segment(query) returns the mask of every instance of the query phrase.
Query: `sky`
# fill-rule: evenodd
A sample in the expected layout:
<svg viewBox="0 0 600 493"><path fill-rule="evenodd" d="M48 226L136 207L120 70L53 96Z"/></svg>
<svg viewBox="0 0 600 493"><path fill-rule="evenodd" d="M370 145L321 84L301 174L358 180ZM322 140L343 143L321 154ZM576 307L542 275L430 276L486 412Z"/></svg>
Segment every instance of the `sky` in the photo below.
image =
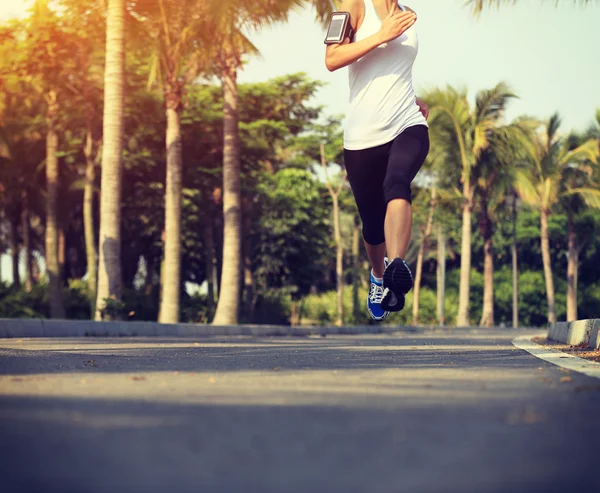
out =
<svg viewBox="0 0 600 493"><path fill-rule="evenodd" d="M413 73L414 86L418 94L429 88L446 86L467 87L472 101L477 90L491 88L501 81L507 82L520 99L512 102L506 112L509 120L524 113L546 120L557 110L563 119L562 131L582 130L592 123L596 108L600 108L600 3L586 7L574 6L572 0L560 0L561 6L554 8L554 1L521 0L517 6L509 5L488 11L476 19L463 0L407 0L407 4L418 13L416 25L420 47ZM254 82L294 72L306 72L310 77L327 83L315 99L315 103L326 106L327 114L344 114L348 98L347 68L329 73L324 64L324 46L325 29L316 22L311 8L290 15L289 23L268 28L251 35L251 39L263 57L251 59L239 76L239 82Z"/></svg>
<svg viewBox="0 0 600 493"><path fill-rule="evenodd" d="M407 0L407 4L418 13L417 29L420 48L412 76L417 94L429 88L446 86L466 87L473 102L476 91L493 87L501 81L507 82L520 99L510 102L506 115L509 120L524 114L546 120L556 111L562 116L562 131L583 130L592 123L596 109L600 106L600 2L586 7L574 6L571 0L560 0L561 6L555 8L553 1L521 0L517 6L509 5L488 11L476 20L468 7L463 7L466 0ZM344 114L348 98L347 68L329 73L324 64L324 44L325 28L317 23L312 9L304 9L291 15L287 24L281 24L250 33L251 39L262 55L250 60L238 76L239 82L256 82L291 73L304 72L311 78L326 83L313 100L314 104L324 106L326 115ZM0 22L12 17L24 15L32 0L0 0ZM2 258L2 277L10 276L9 258Z"/></svg>

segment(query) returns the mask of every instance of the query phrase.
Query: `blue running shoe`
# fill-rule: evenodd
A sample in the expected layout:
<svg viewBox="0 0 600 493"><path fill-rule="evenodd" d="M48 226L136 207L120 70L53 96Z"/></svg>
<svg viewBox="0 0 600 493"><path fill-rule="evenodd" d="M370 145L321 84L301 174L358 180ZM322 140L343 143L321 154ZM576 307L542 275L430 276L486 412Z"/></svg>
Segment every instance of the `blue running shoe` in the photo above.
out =
<svg viewBox="0 0 600 493"><path fill-rule="evenodd" d="M368 311L372 319L376 321L383 321L388 317L390 312L383 309L381 303L384 292L383 280L379 280L375 278L371 270L370 277L370 289L367 302ZM386 257L383 264L387 267L388 263L388 259Z"/></svg>

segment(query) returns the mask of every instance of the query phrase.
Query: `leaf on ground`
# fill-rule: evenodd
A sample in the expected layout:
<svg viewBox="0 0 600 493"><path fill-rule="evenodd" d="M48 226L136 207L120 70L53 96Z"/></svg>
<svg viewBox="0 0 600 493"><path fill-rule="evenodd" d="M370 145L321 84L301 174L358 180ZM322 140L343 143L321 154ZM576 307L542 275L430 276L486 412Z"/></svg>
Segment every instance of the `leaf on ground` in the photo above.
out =
<svg viewBox="0 0 600 493"><path fill-rule="evenodd" d="M546 421L547 417L545 414L538 411L534 408L530 406L527 406L523 409L515 410L509 413L507 417L507 422L512 425L525 424L533 424Z"/></svg>
<svg viewBox="0 0 600 493"><path fill-rule="evenodd" d="M568 376L562 376L559 381L562 383L566 382L570 382L572 381L572 377Z"/></svg>
<svg viewBox="0 0 600 493"><path fill-rule="evenodd" d="M209 383L215 383L216 381L214 377L210 377L209 379Z"/></svg>
<svg viewBox="0 0 600 493"><path fill-rule="evenodd" d="M137 381L142 381L146 380L146 377L144 376L135 376L131 377L132 380Z"/></svg>
<svg viewBox="0 0 600 493"><path fill-rule="evenodd" d="M274 366L273 371L279 371L282 369L279 367L275 367Z"/></svg>

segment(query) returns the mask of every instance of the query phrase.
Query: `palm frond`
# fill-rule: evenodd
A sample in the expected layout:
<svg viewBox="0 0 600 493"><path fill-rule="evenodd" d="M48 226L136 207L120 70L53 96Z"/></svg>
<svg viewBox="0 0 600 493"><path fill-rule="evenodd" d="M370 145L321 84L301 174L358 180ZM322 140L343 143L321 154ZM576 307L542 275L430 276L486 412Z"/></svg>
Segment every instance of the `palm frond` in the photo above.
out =
<svg viewBox="0 0 600 493"><path fill-rule="evenodd" d="M511 90L507 83L501 82L494 87L495 88L479 91L476 97L475 119L477 123L494 122L501 118L509 100L518 97Z"/></svg>
<svg viewBox="0 0 600 493"><path fill-rule="evenodd" d="M571 196L576 195L580 197L588 207L596 209L600 209L600 190L593 188L585 188L575 188L567 191L562 194L565 196Z"/></svg>
<svg viewBox="0 0 600 493"><path fill-rule="evenodd" d="M515 171L514 182L514 186L518 194L522 201L534 207L539 207L541 204L541 199L540 194L533 179L531 174L525 169L518 169Z"/></svg>
<svg viewBox="0 0 600 493"><path fill-rule="evenodd" d="M563 150L559 157L559 165L564 166L574 163L578 164L590 161L595 164L598 163L599 152L598 145L598 141L594 139L589 139L581 145L571 150Z"/></svg>

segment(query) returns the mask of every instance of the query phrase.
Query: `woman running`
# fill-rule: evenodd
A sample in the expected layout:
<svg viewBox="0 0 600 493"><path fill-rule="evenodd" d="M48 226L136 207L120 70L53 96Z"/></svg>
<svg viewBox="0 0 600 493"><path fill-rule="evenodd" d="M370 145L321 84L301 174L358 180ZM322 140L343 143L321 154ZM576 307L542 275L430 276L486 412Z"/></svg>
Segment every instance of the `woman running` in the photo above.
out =
<svg viewBox="0 0 600 493"><path fill-rule="evenodd" d="M412 68L419 48L415 24L417 17L413 10L392 0L343 0L339 11L349 12L353 33L339 43L326 45L326 66L331 72L349 66L350 99L344 126L344 159L348 177L363 225L363 240L371 265L368 311L373 319L379 321L386 319L390 312L403 310L405 302L405 295L413 286L412 273L404 260L410 239L412 226L411 183L422 166L429 151L429 140L427 118L429 110L425 104L416 98L412 82Z"/></svg>

